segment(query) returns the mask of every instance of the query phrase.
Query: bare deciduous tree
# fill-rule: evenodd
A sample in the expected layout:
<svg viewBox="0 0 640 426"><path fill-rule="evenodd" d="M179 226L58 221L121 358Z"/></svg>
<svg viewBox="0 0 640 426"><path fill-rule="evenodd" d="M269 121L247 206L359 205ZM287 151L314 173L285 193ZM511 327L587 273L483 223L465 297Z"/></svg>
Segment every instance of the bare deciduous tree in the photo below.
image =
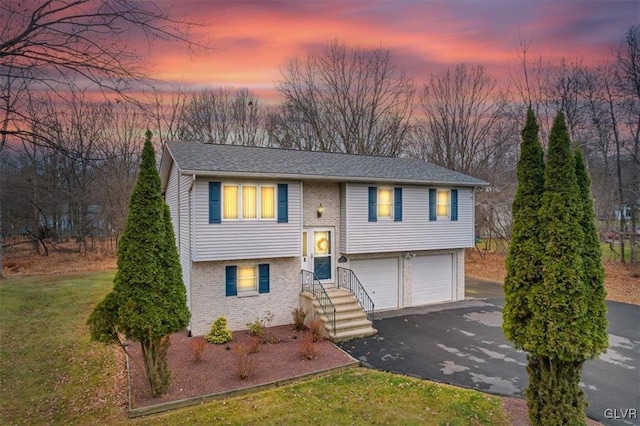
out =
<svg viewBox="0 0 640 426"><path fill-rule="evenodd" d="M192 94L186 107L184 119L182 125L184 139L197 142L255 146L264 144L266 135L263 130L263 113L257 96L247 89L240 89L233 91L229 88L211 88Z"/></svg>
<svg viewBox="0 0 640 426"><path fill-rule="evenodd" d="M425 84L420 100L425 118L417 125L417 133L412 144L413 154L435 164L461 172L473 174L488 167L501 142L495 138L500 122L504 117L505 100L496 87L496 80L489 77L482 66L469 66L460 64L452 69L448 69L442 73L431 75Z"/></svg>
<svg viewBox="0 0 640 426"><path fill-rule="evenodd" d="M78 88L93 87L105 92L122 92L146 79L140 53L130 41L136 38L149 42L155 39L186 42L189 47L205 45L196 44L189 39L190 28L195 24L173 14L170 8L148 1L142 2L131 0L55 0L0 2L0 79L17 80L22 84L26 84L31 92L45 90L55 95ZM9 125L3 126L3 133L19 137L28 136L32 139L35 135L29 135L29 128L24 111L15 104L16 89L9 84L3 84L1 109Z"/></svg>
<svg viewBox="0 0 640 426"><path fill-rule="evenodd" d="M410 128L410 122L414 108L414 88L411 79L403 72L397 69L388 50L382 49L347 48L345 44L336 41L331 43L321 52L310 52L305 59L293 58L283 71L283 80L278 86L283 99L279 120L271 120L271 144L299 149L382 155L399 155L403 149L403 143Z"/></svg>

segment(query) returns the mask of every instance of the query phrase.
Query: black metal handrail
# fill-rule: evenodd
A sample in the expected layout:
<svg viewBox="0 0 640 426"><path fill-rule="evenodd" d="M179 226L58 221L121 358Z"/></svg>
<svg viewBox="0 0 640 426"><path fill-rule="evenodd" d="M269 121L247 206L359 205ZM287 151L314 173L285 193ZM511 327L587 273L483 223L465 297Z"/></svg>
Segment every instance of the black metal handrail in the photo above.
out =
<svg viewBox="0 0 640 426"><path fill-rule="evenodd" d="M313 272L305 270L302 270L302 291L306 291L311 292L318 301L332 328L331 334L335 335L336 331L335 321L336 315L336 310L335 306L329 297L326 291L319 280L318 280Z"/></svg>
<svg viewBox="0 0 640 426"><path fill-rule="evenodd" d="M354 295L358 302L362 307L370 321L374 321L374 303L362 285L354 272L350 269L338 267L338 288L344 288L351 292Z"/></svg>

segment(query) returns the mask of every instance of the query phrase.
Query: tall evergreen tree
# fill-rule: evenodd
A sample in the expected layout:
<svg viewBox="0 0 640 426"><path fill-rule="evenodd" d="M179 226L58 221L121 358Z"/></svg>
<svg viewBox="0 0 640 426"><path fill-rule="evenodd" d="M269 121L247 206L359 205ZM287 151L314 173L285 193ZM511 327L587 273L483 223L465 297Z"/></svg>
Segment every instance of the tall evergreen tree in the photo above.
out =
<svg viewBox="0 0 640 426"><path fill-rule="evenodd" d="M117 333L122 333L129 339L140 342L147 376L154 397L164 394L170 385L170 372L166 356L170 345L169 335L184 328L191 317L186 304L186 294L182 279L173 230L170 220L168 208L162 199L160 179L156 166L155 155L151 140L151 132L147 131L146 138L142 152L139 175L131 197L128 216L118 250L117 260L118 268L114 281L114 289L89 317L89 323L92 339L105 342L112 342L118 339Z"/></svg>
<svg viewBox="0 0 640 426"><path fill-rule="evenodd" d="M602 254L600 242L595 223L595 218L591 193L591 182L581 152L576 149L575 158L576 176L579 190L580 204L582 208L582 212L580 224L584 235L583 250L583 279L586 285L587 297L587 311L586 318L588 322L589 334L585 337L589 339L587 349L589 358L594 358L604 352L608 346L608 322L606 316L607 309L605 301L606 293L604 282L605 273L602 261Z"/></svg>
<svg viewBox="0 0 640 426"><path fill-rule="evenodd" d="M539 285L542 281L541 255L543 248L540 238L543 226L538 215L544 190L544 154L539 139L539 128L533 111L529 108L525 126L522 131L522 140L520 148L520 157L517 167L518 185L512 207L513 227L509 252L506 262L507 273L504 284L505 302L503 313L503 328L506 338L518 348L522 348L526 341L527 324L531 316L529 304L529 293L533 287Z"/></svg>
<svg viewBox="0 0 640 426"><path fill-rule="evenodd" d="M584 209L581 205L576 175L575 161L570 149L570 141L563 114L558 112L550 133L548 153L545 169L545 186L539 218L545 226L542 235L544 250L542 254L542 284L531 289L529 303L532 315L527 327L527 337L523 348L530 353L529 370L535 384L527 390L530 418L533 425L583 425L586 421L584 410L586 404L584 394L579 385L583 362L589 356L591 346L588 313L588 301L589 293L583 279L583 251L584 235L581 224Z"/></svg>

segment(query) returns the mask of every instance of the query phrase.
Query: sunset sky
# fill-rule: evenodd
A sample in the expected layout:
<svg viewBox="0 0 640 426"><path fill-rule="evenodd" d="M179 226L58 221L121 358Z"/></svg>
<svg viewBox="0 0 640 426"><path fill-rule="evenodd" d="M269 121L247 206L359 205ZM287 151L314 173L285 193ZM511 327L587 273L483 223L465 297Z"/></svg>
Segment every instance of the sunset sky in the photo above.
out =
<svg viewBox="0 0 640 426"><path fill-rule="evenodd" d="M149 59L153 77L176 82L184 81L198 87L217 85L249 88L261 96L273 100L276 96L275 85L280 78L280 69L290 57L304 54L311 49L319 49L331 40L340 39L350 46L382 46L391 50L394 62L419 81L436 72L458 63L484 64L495 78L503 78L508 65L514 66L519 36L531 43L531 52L548 60L581 58L585 64L601 62L630 26L640 23L640 1L545 0L433 1L405 0L381 1L372 0L324 1L287 0L275 1L237 1L183 0L173 2L175 10L185 10L189 18L211 22L206 32L215 50L212 54L189 57L183 46L156 44Z"/></svg>

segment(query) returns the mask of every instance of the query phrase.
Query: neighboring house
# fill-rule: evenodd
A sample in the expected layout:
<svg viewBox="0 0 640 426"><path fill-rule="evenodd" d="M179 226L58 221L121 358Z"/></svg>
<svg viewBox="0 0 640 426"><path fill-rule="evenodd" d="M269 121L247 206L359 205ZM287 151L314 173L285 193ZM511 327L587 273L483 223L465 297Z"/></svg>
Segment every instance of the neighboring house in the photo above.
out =
<svg viewBox="0 0 640 426"><path fill-rule="evenodd" d="M292 324L292 310L301 305L301 270L312 271L324 288L338 285L338 267L352 270L379 311L464 299L464 248L474 247L474 187L488 185L483 181L415 159L342 154L253 147L176 142L167 144L160 165L163 191L170 209L192 316L190 330L193 335L206 335L217 316L225 315L232 330L246 329L246 323L273 314L271 325Z"/></svg>

